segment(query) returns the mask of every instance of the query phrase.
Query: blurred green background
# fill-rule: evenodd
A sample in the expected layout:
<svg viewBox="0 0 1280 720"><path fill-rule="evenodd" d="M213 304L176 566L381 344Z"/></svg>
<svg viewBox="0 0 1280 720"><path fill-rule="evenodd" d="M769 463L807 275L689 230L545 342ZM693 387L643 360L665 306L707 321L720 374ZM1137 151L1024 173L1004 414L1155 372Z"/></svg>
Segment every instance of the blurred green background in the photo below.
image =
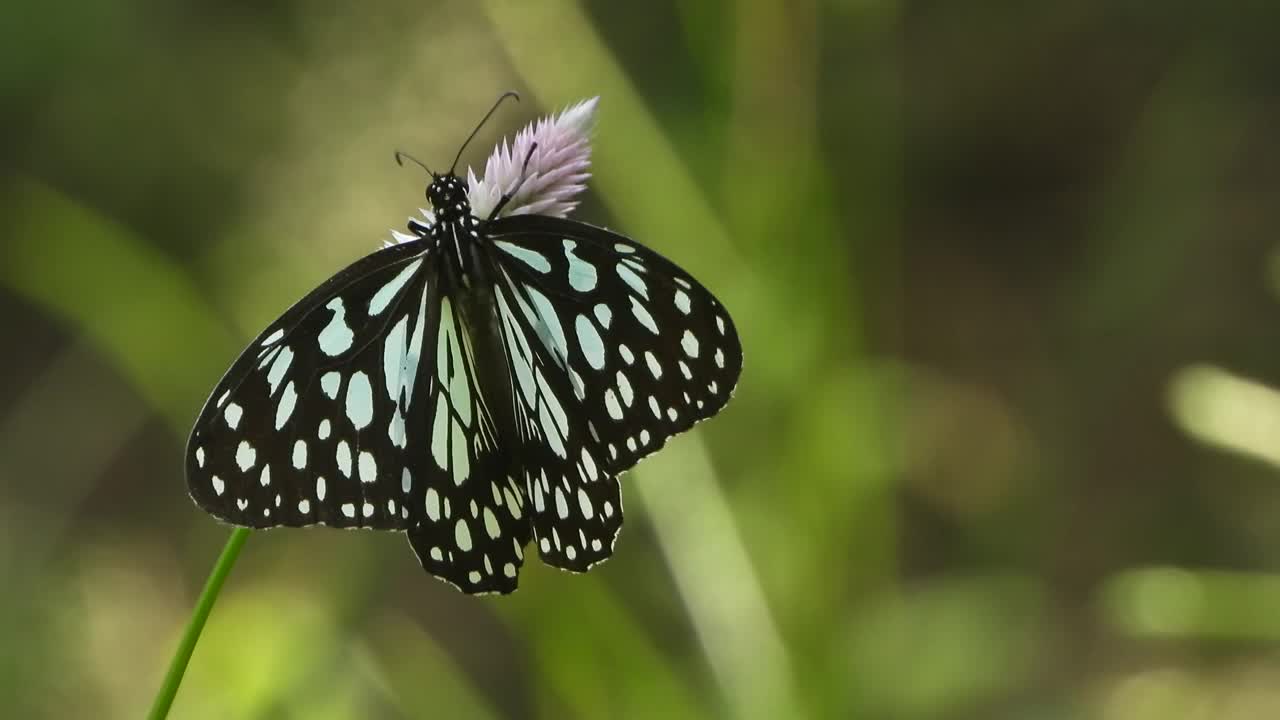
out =
<svg viewBox="0 0 1280 720"><path fill-rule="evenodd" d="M1280 6L1264 3L806 1L254 3L83 0L65 5L15 2L0 23L0 705L9 718L141 717L148 706L202 583L228 533L186 498L181 449L198 408L243 343L304 292L387 237L422 203L423 177L390 161L397 147L441 166L501 90L518 88L526 101L503 109L463 160L479 167L492 143L530 119L587 96L601 95L590 197L576 217L621 229L684 265L726 301L743 333L747 365L734 403L623 479L629 519L613 560L582 577L529 563L513 597L470 599L423 574L400 535L312 530L253 534L201 640L173 713L174 718L753 718L1233 720L1280 717L1280 149Z"/></svg>

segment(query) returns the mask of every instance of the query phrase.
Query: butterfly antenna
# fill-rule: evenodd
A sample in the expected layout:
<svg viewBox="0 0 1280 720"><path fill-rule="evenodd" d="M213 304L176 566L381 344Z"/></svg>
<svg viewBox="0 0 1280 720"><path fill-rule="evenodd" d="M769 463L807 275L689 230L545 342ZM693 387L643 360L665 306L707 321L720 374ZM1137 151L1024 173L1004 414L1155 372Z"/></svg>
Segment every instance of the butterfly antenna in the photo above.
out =
<svg viewBox="0 0 1280 720"><path fill-rule="evenodd" d="M453 174L457 163L465 149L478 132L503 102L508 98L514 98L518 103L520 96L515 91L507 91L500 96L474 129L461 146L450 168L449 174Z"/></svg>
<svg viewBox="0 0 1280 720"><path fill-rule="evenodd" d="M421 167L435 179L436 174L427 167L424 163L410 155L398 150L393 154L398 165L402 167L404 166L404 160L406 159Z"/></svg>

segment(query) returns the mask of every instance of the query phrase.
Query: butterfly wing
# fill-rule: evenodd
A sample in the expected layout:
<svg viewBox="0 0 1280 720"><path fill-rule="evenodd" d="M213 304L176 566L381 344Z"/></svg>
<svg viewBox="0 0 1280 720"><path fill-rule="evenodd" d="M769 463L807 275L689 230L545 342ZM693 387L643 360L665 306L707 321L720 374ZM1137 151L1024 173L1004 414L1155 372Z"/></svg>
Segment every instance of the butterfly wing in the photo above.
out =
<svg viewBox="0 0 1280 720"><path fill-rule="evenodd" d="M548 302L538 288L513 280L509 272L499 266L495 268L494 297L501 339L511 379L514 441L520 449L522 480L531 511L533 534L542 560L556 567L581 572L609 557L622 523L620 489L616 478L604 468L603 448L592 434L590 424L577 410L577 385L561 365L554 349L559 330L535 310Z"/></svg>
<svg viewBox="0 0 1280 720"><path fill-rule="evenodd" d="M345 269L304 298L254 340L220 382L201 413L188 444L187 474L189 491L199 506L228 523L257 528L319 524L405 531L426 570L468 592L512 591L530 533L509 450L499 443L490 408L477 381L470 333L448 290L439 281L436 258L415 241L385 248Z"/></svg>
<svg viewBox="0 0 1280 720"><path fill-rule="evenodd" d="M604 464L612 474L624 471L662 446L668 438L717 413L728 401L741 373L742 353L736 328L718 300L703 286L669 260L623 236L585 223L544 216L516 216L492 222L489 228L501 266L516 285L541 291L534 310L551 331L542 335L543 344L557 356L574 382L575 408L590 422L608 454Z"/></svg>
<svg viewBox="0 0 1280 720"><path fill-rule="evenodd" d="M733 323L713 295L670 261L622 236L587 224L552 217L523 215L496 220L486 226L486 234L493 242L499 314L516 391L516 409L523 419L522 454L540 459L529 467L524 481L534 510L534 532L543 560L560 567L580 571L608 557L623 517L616 476L674 436L725 406L741 371L741 349Z"/></svg>

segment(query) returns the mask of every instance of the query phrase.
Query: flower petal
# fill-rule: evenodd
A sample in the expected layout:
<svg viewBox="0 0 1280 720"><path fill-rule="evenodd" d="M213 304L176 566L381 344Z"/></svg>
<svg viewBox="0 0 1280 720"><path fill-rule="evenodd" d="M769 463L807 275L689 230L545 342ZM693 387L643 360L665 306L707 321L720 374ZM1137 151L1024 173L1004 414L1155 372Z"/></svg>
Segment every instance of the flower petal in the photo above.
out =
<svg viewBox="0 0 1280 720"><path fill-rule="evenodd" d="M479 179L468 169L469 196L473 214L480 218L488 218L504 193L519 186L512 199L503 209L502 215L539 214L564 217L578 204L573 197L582 191L589 176L590 158L589 138L599 97L593 97L568 107L557 115L543 118L519 131L510 145L505 139L487 161L483 178Z"/></svg>

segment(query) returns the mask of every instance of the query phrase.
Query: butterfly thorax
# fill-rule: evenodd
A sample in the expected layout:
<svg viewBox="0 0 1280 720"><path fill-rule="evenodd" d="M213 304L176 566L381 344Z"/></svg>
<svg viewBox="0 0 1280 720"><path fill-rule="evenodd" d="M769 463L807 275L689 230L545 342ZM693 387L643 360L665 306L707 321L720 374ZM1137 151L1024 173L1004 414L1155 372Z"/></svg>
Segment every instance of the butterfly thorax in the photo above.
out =
<svg viewBox="0 0 1280 720"><path fill-rule="evenodd" d="M427 190L426 194L433 208L437 224L463 223L472 218L466 185L455 175L450 173L435 177Z"/></svg>
<svg viewBox="0 0 1280 720"><path fill-rule="evenodd" d="M455 175L449 173L435 177L425 193L432 206L434 222L427 228L410 227L429 241L429 246L443 256L443 276L449 286L462 289L473 287L478 280L482 281L485 270L478 257L481 221L473 217L465 183Z"/></svg>

